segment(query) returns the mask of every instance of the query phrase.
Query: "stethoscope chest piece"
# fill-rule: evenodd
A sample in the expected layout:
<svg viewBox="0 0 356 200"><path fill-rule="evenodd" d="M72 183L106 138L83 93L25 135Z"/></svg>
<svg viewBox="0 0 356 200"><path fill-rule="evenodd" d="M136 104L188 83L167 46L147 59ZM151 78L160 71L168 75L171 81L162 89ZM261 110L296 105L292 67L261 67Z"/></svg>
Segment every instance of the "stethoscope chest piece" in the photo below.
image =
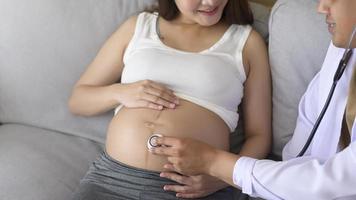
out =
<svg viewBox="0 0 356 200"><path fill-rule="evenodd" d="M149 150L150 150L154 148L159 146L158 144L157 146L156 139L163 136L160 134L154 134L150 136L147 141L147 146Z"/></svg>

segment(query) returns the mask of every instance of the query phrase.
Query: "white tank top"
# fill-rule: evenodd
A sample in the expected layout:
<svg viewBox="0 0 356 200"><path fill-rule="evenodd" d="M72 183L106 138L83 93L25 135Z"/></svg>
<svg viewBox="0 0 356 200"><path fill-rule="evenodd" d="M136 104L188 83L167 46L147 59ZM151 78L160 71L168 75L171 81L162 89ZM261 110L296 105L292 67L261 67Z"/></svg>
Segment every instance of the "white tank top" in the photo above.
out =
<svg viewBox="0 0 356 200"><path fill-rule="evenodd" d="M165 45L160 39L156 31L156 21L159 17L155 14L145 12L138 15L135 31L132 39L126 49L123 60L124 66L121 79L121 83L131 83L146 79L158 82L173 90L178 97L187 100L210 110L220 116L232 132L236 128L239 116L237 110L243 96L243 84L246 78L242 57L242 51L251 30L251 26L247 25L231 25L221 38L210 48L197 53L178 50ZM115 114L120 110L123 105L121 105L115 109Z"/></svg>

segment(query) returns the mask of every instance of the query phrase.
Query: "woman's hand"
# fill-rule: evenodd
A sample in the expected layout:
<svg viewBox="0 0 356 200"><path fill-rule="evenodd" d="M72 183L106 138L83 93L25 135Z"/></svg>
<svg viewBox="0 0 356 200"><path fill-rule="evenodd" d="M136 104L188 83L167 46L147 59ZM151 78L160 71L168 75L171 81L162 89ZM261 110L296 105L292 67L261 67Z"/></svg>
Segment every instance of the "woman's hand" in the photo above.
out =
<svg viewBox="0 0 356 200"><path fill-rule="evenodd" d="M165 169L178 172L185 175L191 175L208 174L211 166L211 162L214 158L216 151L213 147L209 145L196 140L185 138L161 137L156 139L156 143L160 146L149 150L153 153L159 155L167 156L169 163L165 164L164 167Z"/></svg>
<svg viewBox="0 0 356 200"><path fill-rule="evenodd" d="M187 176L182 175L174 172L163 172L159 175L174 181L182 185L165 185L163 190L176 192L176 196L179 198L200 198L205 197L215 192L228 186L228 184L216 178L207 175Z"/></svg>
<svg viewBox="0 0 356 200"><path fill-rule="evenodd" d="M174 95L173 91L167 88L163 85L153 81L147 80L140 81L128 84L114 84L115 90L115 99L126 107L133 108L140 108L144 107L158 110L162 110L164 107L169 108L175 108L179 103L178 98Z"/></svg>

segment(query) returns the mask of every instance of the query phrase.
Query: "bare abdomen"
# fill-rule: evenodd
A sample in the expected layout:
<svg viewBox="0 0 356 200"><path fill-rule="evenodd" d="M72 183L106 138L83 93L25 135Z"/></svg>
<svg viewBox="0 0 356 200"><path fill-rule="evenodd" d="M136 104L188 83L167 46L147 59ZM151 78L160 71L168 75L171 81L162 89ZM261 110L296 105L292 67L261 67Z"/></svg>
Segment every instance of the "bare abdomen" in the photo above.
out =
<svg viewBox="0 0 356 200"><path fill-rule="evenodd" d="M166 109L159 111L146 108L127 108L123 107L113 118L109 126L106 144L106 150L111 157L121 162L134 167L156 171L163 171L163 165L168 162L165 157L154 155L148 152L147 141L152 134L157 133L167 136L184 137L193 138L207 143L220 149L229 150L229 128L219 116L212 112L202 107L190 102L181 99L179 105L174 109Z"/></svg>

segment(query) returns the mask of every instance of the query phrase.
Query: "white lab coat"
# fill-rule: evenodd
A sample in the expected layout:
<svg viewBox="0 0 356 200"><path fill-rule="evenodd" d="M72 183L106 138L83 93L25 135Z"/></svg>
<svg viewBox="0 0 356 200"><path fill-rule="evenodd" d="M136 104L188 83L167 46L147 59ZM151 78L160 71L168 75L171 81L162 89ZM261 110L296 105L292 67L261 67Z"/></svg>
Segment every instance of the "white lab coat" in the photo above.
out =
<svg viewBox="0 0 356 200"><path fill-rule="evenodd" d="M347 96L349 84L353 69L356 67L356 52L354 48L354 53L342 77L339 81L328 109L309 148L304 156L299 158L295 158L304 145L319 114L324 104L332 84L333 77L343 53L344 49L337 48L331 44L320 72L316 75L309 85L307 90L301 100L299 106L299 110L296 127L292 139L288 142L283 151L283 161L259 160L246 157L242 157L236 162L233 174L234 183L241 188L243 192L253 196L258 196L266 199L307 200L350 199L356 199L356 120L354 121L351 136L351 144L346 148L340 152L338 143L340 135L343 116L347 100Z"/></svg>

